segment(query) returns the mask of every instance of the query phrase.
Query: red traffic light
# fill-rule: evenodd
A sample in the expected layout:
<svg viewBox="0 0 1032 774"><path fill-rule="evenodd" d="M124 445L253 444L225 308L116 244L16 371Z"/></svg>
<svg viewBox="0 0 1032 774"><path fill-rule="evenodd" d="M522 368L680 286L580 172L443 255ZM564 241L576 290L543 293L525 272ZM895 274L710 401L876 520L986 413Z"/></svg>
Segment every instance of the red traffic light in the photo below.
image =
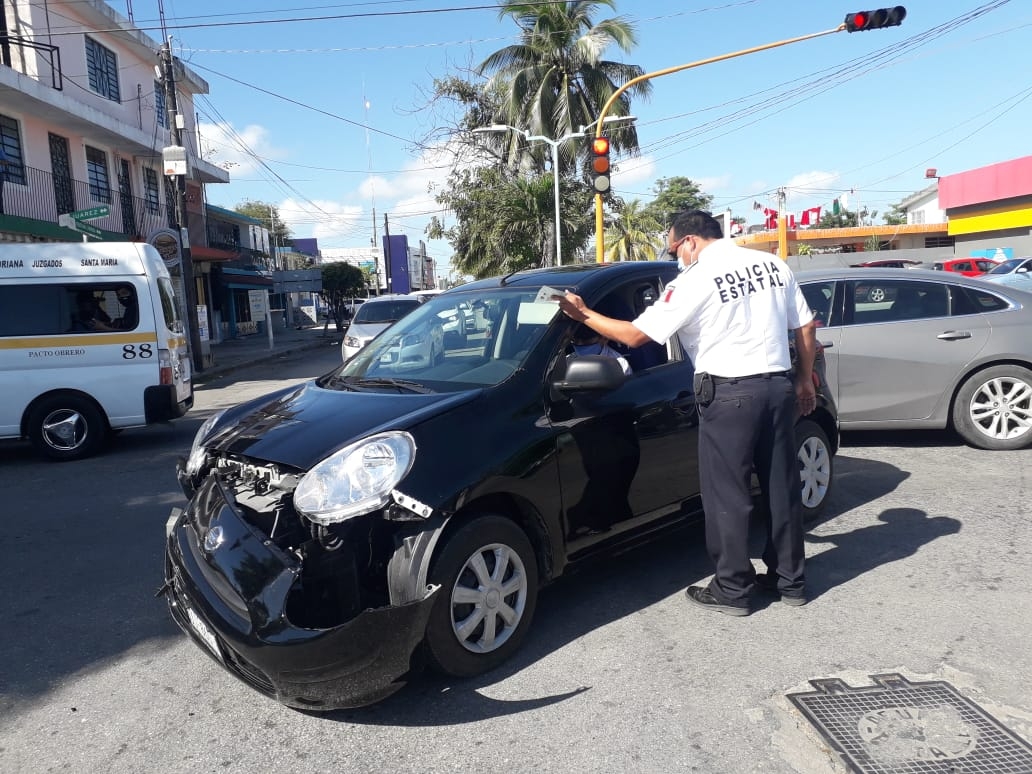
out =
<svg viewBox="0 0 1032 774"><path fill-rule="evenodd" d="M848 32L866 31L900 25L906 16L906 9L902 6L896 6L891 8L885 8L868 11L863 11L847 14L845 18L844 25Z"/></svg>
<svg viewBox="0 0 1032 774"><path fill-rule="evenodd" d="M608 138L600 136L593 139L591 148L592 152L591 166L593 187L598 194L608 192L611 186L610 175L610 161L609 157L610 147L610 142Z"/></svg>

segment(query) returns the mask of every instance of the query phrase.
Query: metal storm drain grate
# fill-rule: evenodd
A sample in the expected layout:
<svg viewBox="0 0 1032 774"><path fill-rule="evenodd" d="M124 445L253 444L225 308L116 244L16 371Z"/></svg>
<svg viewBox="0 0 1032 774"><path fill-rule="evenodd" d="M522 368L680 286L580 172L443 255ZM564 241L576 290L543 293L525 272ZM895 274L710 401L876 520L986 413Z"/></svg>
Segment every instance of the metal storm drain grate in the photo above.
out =
<svg viewBox="0 0 1032 774"><path fill-rule="evenodd" d="M871 675L874 686L851 687L839 679L811 679L814 692L787 694L790 700L841 755L852 771L860 774L1032 774L1032 747L973 702L959 694L951 684L941 681L912 683L899 674Z"/></svg>

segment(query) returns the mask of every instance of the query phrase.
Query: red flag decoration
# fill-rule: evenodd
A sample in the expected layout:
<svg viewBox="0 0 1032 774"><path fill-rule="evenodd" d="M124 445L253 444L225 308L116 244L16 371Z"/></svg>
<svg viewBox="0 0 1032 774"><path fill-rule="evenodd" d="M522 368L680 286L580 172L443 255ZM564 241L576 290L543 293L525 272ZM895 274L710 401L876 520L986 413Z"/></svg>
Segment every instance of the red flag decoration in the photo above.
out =
<svg viewBox="0 0 1032 774"><path fill-rule="evenodd" d="M796 218L794 213L790 213L788 216L788 228L795 230L796 226Z"/></svg>
<svg viewBox="0 0 1032 774"><path fill-rule="evenodd" d="M765 226L769 231L777 228L778 211L774 209L764 208L763 211L765 218Z"/></svg>
<svg viewBox="0 0 1032 774"><path fill-rule="evenodd" d="M821 207L819 205L818 207L810 208L803 211L801 215L801 225L806 226L817 225L820 220Z"/></svg>

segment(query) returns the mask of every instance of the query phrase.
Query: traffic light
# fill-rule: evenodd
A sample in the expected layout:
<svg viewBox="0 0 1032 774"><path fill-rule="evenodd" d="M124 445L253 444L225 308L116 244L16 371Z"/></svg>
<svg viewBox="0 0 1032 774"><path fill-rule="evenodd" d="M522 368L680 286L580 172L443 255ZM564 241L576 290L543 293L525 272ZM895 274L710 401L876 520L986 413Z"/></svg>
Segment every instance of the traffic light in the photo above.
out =
<svg viewBox="0 0 1032 774"><path fill-rule="evenodd" d="M601 194L608 192L611 186L610 174L611 168L609 155L610 145L609 139L605 137L597 137L593 139L591 148L592 152L591 162L593 186L596 193Z"/></svg>
<svg viewBox="0 0 1032 774"><path fill-rule="evenodd" d="M899 26L906 16L906 9L902 6L850 13L846 15L844 24L848 32L864 31L895 26Z"/></svg>

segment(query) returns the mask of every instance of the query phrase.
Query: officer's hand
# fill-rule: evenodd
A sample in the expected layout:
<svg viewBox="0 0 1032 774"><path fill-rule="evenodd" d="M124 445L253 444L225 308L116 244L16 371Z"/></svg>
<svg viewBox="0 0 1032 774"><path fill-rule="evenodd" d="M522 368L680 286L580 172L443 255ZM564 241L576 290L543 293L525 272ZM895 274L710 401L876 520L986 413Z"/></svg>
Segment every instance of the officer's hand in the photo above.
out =
<svg viewBox="0 0 1032 774"><path fill-rule="evenodd" d="M586 306L580 296L567 290L564 295L551 297L558 302L560 308L566 315L575 320L582 321L586 319Z"/></svg>
<svg viewBox="0 0 1032 774"><path fill-rule="evenodd" d="M812 380L797 380L795 386L798 407L801 415L805 416L813 412L816 407L816 391Z"/></svg>

